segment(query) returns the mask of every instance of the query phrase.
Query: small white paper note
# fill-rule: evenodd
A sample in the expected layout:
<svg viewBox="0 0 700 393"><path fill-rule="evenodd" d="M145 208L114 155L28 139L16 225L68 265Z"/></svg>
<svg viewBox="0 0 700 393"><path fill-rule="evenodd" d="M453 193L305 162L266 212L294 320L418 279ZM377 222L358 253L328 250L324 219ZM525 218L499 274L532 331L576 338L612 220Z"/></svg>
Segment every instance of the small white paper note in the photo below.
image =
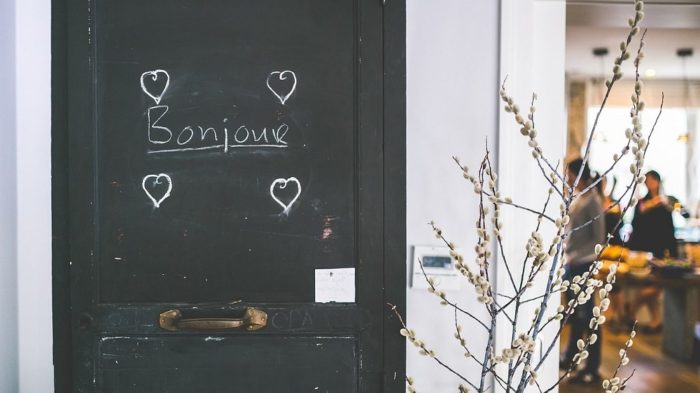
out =
<svg viewBox="0 0 700 393"><path fill-rule="evenodd" d="M320 303L334 302L345 303L355 303L355 268L341 268L337 269L315 269L315 302Z"/></svg>

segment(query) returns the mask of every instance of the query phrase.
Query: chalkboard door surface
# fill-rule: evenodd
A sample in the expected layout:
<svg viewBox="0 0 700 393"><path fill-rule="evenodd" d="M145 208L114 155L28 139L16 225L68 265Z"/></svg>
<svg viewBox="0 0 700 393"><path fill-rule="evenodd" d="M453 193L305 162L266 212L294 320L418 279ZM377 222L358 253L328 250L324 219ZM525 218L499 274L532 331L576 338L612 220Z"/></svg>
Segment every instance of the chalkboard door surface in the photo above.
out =
<svg viewBox="0 0 700 393"><path fill-rule="evenodd" d="M386 303L404 303L404 115L404 5L401 1L363 0L55 0L53 27L54 324L56 392L201 392L318 393L398 392L403 390L403 344Z"/></svg>

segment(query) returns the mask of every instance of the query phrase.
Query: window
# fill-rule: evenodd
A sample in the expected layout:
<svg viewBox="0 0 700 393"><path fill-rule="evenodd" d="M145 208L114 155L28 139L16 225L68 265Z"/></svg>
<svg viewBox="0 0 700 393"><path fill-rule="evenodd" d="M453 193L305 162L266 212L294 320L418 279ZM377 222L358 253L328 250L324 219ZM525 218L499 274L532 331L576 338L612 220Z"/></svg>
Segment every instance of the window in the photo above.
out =
<svg viewBox="0 0 700 393"><path fill-rule="evenodd" d="M651 143L646 156L643 173L652 169L657 171L661 174L663 182L663 192L667 195L677 197L681 202L685 202L688 187L686 178L687 162L687 143L685 137L687 133L687 127L686 110L682 108L665 108L651 138ZM591 170L601 173L611 166L613 155L620 152L626 141L625 130L632 127L628 108L620 107L608 107L603 111L598 124L596 133L592 142L590 161ZM633 157L630 151L608 176L608 193L613 183L613 178L617 179L617 185L614 190L613 197L617 198L622 194L632 178L629 168ZM642 113L642 131L646 137L649 133L660 108L646 108ZM589 134L599 107L589 107L587 115ZM638 193L641 197L647 192L643 185Z"/></svg>

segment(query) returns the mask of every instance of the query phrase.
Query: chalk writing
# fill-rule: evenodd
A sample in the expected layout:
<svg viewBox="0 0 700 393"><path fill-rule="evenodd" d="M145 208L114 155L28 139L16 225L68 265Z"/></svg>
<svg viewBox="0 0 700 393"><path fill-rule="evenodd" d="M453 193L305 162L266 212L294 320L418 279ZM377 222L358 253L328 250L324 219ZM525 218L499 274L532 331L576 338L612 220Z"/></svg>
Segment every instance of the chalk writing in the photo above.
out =
<svg viewBox="0 0 700 393"><path fill-rule="evenodd" d="M159 208L162 202L170 196L173 187L171 177L165 173L161 173L156 175L154 174L148 175L143 178L142 183L142 187L149 199L153 202L154 208ZM148 184L155 192L155 189L158 185L163 184L163 180L167 184L167 188L164 194L157 199L156 198L147 187Z"/></svg>
<svg viewBox="0 0 700 393"><path fill-rule="evenodd" d="M286 310L275 312L270 319L271 324L275 329L289 331L303 330L312 327L314 323L311 314L305 310L293 310Z"/></svg>
<svg viewBox="0 0 700 393"><path fill-rule="evenodd" d="M214 125L210 124L206 125L188 124L181 128L166 124L166 116L170 110L170 105L159 105L170 84L170 76L167 71L159 69L145 72L140 77L141 90L155 101L156 105L148 107L146 112L147 122L147 138L149 143L159 147L148 150L147 154L154 154L214 150L221 149L226 154L230 148L285 148L289 145L285 138L289 131L289 126L285 123L270 127L252 127L247 124L238 124L234 130L228 122L228 118L224 118L220 124ZM283 105L296 88L296 75L291 71L276 71L270 74L267 81L267 85ZM270 83L270 78L277 79L283 81L290 79L292 83L287 94L277 93Z"/></svg>
<svg viewBox="0 0 700 393"><path fill-rule="evenodd" d="M159 105L162 98L169 86L170 81L170 77L167 71L160 69L151 71L147 71L142 74L140 80L141 87L144 92L155 101L156 105ZM159 79L163 78L162 86L157 85Z"/></svg>
<svg viewBox="0 0 700 393"><path fill-rule="evenodd" d="M230 148L288 148L288 143L285 138L289 131L289 127L285 122L275 127L252 128L244 124L234 130L230 130L224 121L224 126L218 128L210 126L194 125L188 125L182 128L176 135L171 129L159 124L169 107L163 105L149 108L147 116L148 120L148 139L151 144L158 145L166 144L174 140L177 147L152 149L146 153L150 154L213 150L220 149L227 153ZM219 143L220 136L223 132L223 143Z"/></svg>
<svg viewBox="0 0 700 393"><path fill-rule="evenodd" d="M159 105L148 108L147 112L148 126L148 141L154 144L163 144L167 143L172 139L173 133L169 128L158 124L168 111L169 107L165 105Z"/></svg>
<svg viewBox="0 0 700 393"><path fill-rule="evenodd" d="M279 178L273 181L270 187L270 193L273 200L279 204L283 209L282 214L288 215L290 210L292 206L297 200L301 193L301 185L299 181L296 177L291 177L286 179L282 178ZM296 195L292 198L290 202L285 203L278 198L275 194L276 186L277 188L278 184L280 189L285 189L289 183L295 183L297 187Z"/></svg>
<svg viewBox="0 0 700 393"><path fill-rule="evenodd" d="M269 74L266 81L268 89L275 95L282 105L285 105L286 102L296 89L297 84L297 80L296 75L293 71L289 70L283 71L275 71ZM271 79L274 81L285 81L290 76L292 80L292 84L289 88L287 93L285 94L278 92L278 90L283 88L278 86L276 90L271 84Z"/></svg>
<svg viewBox="0 0 700 393"><path fill-rule="evenodd" d="M147 125L147 137L150 147L146 154L158 154L197 151L220 150L226 153L233 148L288 148L288 142L286 138L290 130L289 124L279 123L271 127L254 127L248 124L230 124L228 118L224 118L221 123L211 124L187 124L180 128L172 125L166 117L170 110L170 106L160 104L170 85L170 76L167 71L159 69L141 73L140 85L143 92L154 101L155 105L148 107L146 111ZM275 179L269 186L270 197L283 209L280 214L287 215L302 193L301 182L295 177ZM142 189L153 205L157 210L165 200L170 197L173 187L172 179L167 173L145 175L142 181ZM283 106L293 94L297 85L297 75L290 70L270 72L266 81L267 87ZM291 183L296 186L296 192L290 198L289 193L280 193Z"/></svg>

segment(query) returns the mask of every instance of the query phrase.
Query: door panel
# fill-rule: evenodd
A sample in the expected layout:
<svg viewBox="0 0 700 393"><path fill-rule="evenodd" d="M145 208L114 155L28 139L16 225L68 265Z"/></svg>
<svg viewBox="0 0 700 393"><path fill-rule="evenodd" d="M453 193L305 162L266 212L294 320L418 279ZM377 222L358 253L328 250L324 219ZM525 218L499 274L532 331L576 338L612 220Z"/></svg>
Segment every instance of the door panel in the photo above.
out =
<svg viewBox="0 0 700 393"><path fill-rule="evenodd" d="M398 106L403 107L403 48L386 64L385 11L379 0L99 0L62 2L54 1L54 124L53 128L55 316L57 392L360 392L402 392L403 346L385 303L402 304L405 274L384 275L404 266L403 110L393 103L388 111L400 118L392 128L385 117L386 91L397 94ZM237 319L251 306L267 316L261 329L168 330L159 318L166 310L177 310L184 319ZM355 272L355 302L315 303L317 269L353 268ZM402 18L404 4L395 8Z"/></svg>
<svg viewBox="0 0 700 393"><path fill-rule="evenodd" d="M210 335L206 336L172 337L102 337L98 346L100 378L99 385L105 387L104 392L150 393L155 392L184 393L204 391L214 393L270 391L283 392L327 392L350 393L357 391L357 377L356 372L357 350L355 337L274 337L270 338L250 337L235 339L225 336Z"/></svg>
<svg viewBox="0 0 700 393"><path fill-rule="evenodd" d="M320 1L316 0L273 1L245 0L166 0L138 1L104 0L95 2L94 49L97 191L98 263L101 302L194 302L245 298L250 301L314 301L313 269L355 266L355 195L358 113L355 97L360 88L356 73L357 0ZM169 184L151 187L144 177L166 173ZM270 190L273 180L295 177L298 183ZM169 185L171 193L156 209L146 190L159 200ZM142 73L162 69L155 77L166 79L167 86ZM277 200L286 204L298 197L286 215ZM288 70L283 81L270 73ZM283 105L277 96L291 93ZM149 94L161 95L157 103ZM381 61L368 55L365 61ZM381 39L370 34L367 39Z"/></svg>

